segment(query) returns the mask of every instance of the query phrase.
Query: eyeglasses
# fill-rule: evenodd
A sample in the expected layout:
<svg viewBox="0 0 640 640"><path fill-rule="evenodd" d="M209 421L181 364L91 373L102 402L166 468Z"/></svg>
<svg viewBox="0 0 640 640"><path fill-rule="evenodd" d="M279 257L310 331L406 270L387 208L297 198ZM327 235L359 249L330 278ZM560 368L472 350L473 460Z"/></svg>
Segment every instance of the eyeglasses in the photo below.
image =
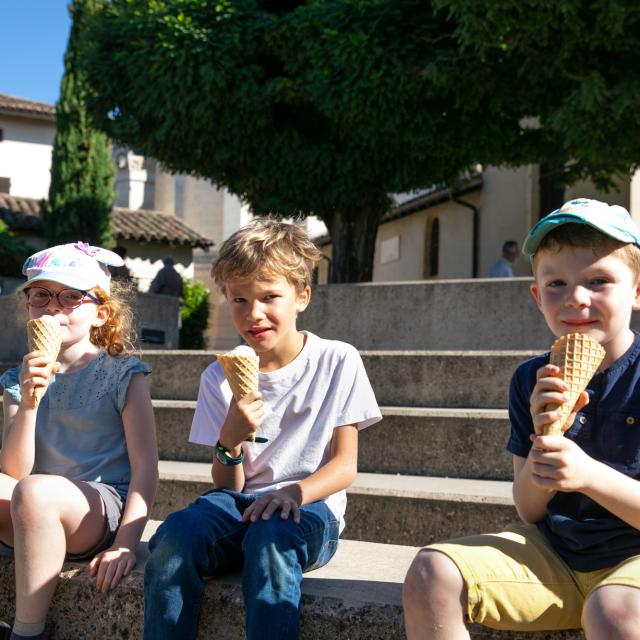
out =
<svg viewBox="0 0 640 640"><path fill-rule="evenodd" d="M52 298L56 299L60 307L67 309L73 309L82 305L86 300L98 304L102 304L102 301L85 291L73 289L64 289L56 293L52 292L45 288L41 287L31 287L24 290L25 295L27 299L27 304L35 308L42 308L48 305Z"/></svg>

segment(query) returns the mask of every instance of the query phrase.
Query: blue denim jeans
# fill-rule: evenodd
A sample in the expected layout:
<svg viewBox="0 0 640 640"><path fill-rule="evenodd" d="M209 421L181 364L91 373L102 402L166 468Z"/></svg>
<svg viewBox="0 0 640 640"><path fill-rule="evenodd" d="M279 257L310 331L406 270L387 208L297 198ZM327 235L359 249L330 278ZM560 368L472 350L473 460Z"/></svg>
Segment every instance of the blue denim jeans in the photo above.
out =
<svg viewBox="0 0 640 640"><path fill-rule="evenodd" d="M222 489L207 492L186 508L170 515L149 542L150 555L145 568L144 591L144 640L196 639L205 577L242 569L242 587L245 604L246 636L248 640L293 640L298 638L302 573L326 564L334 554L338 545L339 524L332 512L322 501L301 507L301 522L297 525L291 517L283 521L277 512L268 520L246 523L242 521L242 512L260 496L245 494Z"/></svg>

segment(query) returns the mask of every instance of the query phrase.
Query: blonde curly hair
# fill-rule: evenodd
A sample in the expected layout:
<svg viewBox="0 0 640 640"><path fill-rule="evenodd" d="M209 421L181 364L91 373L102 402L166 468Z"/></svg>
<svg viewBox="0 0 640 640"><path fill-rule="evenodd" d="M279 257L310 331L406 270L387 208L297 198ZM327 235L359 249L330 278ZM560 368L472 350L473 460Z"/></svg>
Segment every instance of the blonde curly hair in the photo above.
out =
<svg viewBox="0 0 640 640"><path fill-rule="evenodd" d="M103 325L90 328L90 340L94 345L105 349L111 356L128 355L136 351L135 343L136 337L134 325L133 304L133 298L135 294L130 284L112 280L109 293L99 287L95 287L91 292L100 300L101 304L109 307L109 317Z"/></svg>

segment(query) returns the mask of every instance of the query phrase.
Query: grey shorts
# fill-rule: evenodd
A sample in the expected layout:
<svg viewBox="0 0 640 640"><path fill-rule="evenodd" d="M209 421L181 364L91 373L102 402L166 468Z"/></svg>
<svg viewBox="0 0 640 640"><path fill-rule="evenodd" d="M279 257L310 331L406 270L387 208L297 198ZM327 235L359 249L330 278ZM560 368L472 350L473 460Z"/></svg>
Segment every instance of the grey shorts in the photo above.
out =
<svg viewBox="0 0 640 640"><path fill-rule="evenodd" d="M91 549L80 554L66 554L66 560L71 561L81 561L90 560L98 553L106 549L112 544L118 529L120 523L124 508L125 501L118 492L115 487L100 482L92 481L82 481L96 489L100 495L105 508L105 529L102 537L98 543ZM14 549L9 545L0 540L0 546L10 549Z"/></svg>
<svg viewBox="0 0 640 640"><path fill-rule="evenodd" d="M95 481L83 481L98 491L105 508L105 531L100 541L92 549L80 554L67 554L66 559L70 561L79 561L90 560L98 553L108 548L112 543L119 527L124 508L124 500L115 488L110 485Z"/></svg>

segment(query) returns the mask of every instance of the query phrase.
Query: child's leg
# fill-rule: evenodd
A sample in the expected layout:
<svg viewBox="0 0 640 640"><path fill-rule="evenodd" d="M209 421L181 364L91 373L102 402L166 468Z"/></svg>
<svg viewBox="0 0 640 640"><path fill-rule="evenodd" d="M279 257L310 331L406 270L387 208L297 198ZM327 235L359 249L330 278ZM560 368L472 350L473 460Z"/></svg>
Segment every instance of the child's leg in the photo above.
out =
<svg viewBox="0 0 640 640"><path fill-rule="evenodd" d="M221 571L238 569L242 565L241 542L247 526L241 519L244 507L237 504L242 501L241 495L222 491L213 491L203 495L185 509L170 514L149 542L150 555L145 566L144 593L144 640L164 640L171 638L186 640L196 638L205 577ZM250 502L246 500L244 506Z"/></svg>
<svg viewBox="0 0 640 640"><path fill-rule="evenodd" d="M465 622L465 617L467 606L467 590L461 574L454 562L447 556L437 550L421 549L410 567L405 580L403 591L403 602L405 618L405 629L408 640L416 640L429 637L433 640L469 640L469 635Z"/></svg>
<svg viewBox="0 0 640 640"><path fill-rule="evenodd" d="M609 570L602 570L588 574L579 574L580 578L585 580L591 590L587 596L583 610L582 621L583 627L589 640L609 639L614 638L624 640L637 638L640 627L640 556L632 556Z"/></svg>
<svg viewBox="0 0 640 640"><path fill-rule="evenodd" d="M583 609L582 624L588 640L636 640L639 634L640 626L640 589L624 585L610 584L596 589L588 596Z"/></svg>
<svg viewBox="0 0 640 640"><path fill-rule="evenodd" d="M409 571L404 597L409 639L466 638L460 626L461 618L464 623L474 622L496 629L527 631L572 629L580 628L580 614L585 601L575 575L556 553L535 526L515 525L500 534L483 534L431 545L421 552ZM442 561L439 555L446 555L456 567L458 576L451 569L451 565ZM422 594L425 590L436 601L430 604ZM440 632L436 625L444 625L448 631ZM418 610L421 606L425 609L421 614ZM464 586L461 590L460 576Z"/></svg>
<svg viewBox="0 0 640 640"><path fill-rule="evenodd" d="M16 483L11 502L11 514L14 532L13 538L16 576L16 627L21 623L29 625L44 623L49 605L55 589L66 552L79 554L92 548L101 541L105 526L104 507L98 491L85 483L75 483L61 476L31 475Z"/></svg>
<svg viewBox="0 0 640 640"><path fill-rule="evenodd" d="M246 636L248 640L297 640L300 621L300 587L303 572L321 566L330 560L338 547L339 523L328 507L320 501L301 507L301 522L297 525L290 516L286 521L280 517L280 512L274 513L269 520L259 520L248 527L242 546L245 558L243 573L243 590L246 613Z"/></svg>
<svg viewBox="0 0 640 640"><path fill-rule="evenodd" d="M10 509L11 497L17 481L13 478L0 472L0 539L6 544L13 546L13 527L11 519Z"/></svg>

